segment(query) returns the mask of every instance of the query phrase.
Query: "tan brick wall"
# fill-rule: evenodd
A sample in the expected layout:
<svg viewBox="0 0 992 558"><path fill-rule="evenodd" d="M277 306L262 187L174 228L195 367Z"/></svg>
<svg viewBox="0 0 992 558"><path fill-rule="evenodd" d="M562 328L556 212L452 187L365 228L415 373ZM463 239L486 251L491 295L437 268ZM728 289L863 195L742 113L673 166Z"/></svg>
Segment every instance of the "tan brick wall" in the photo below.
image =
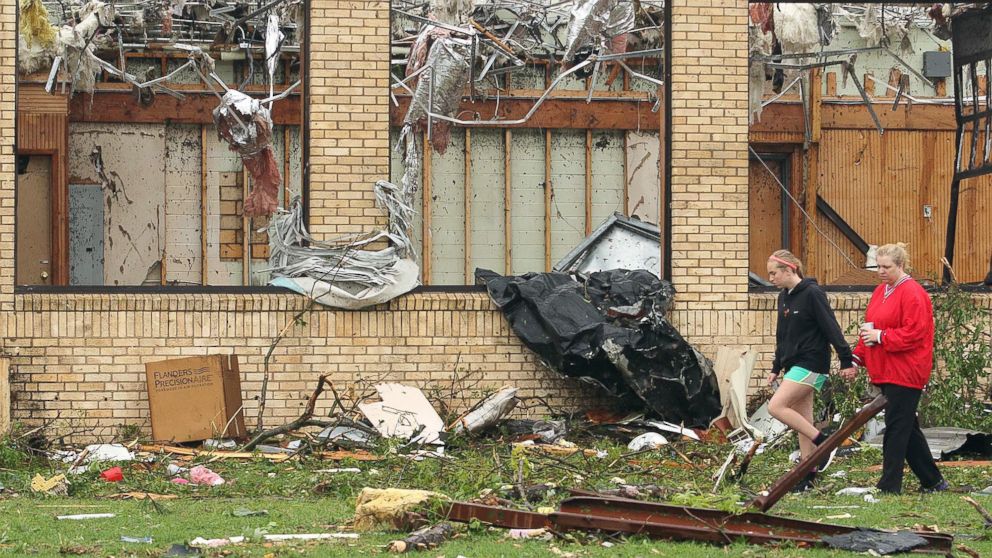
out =
<svg viewBox="0 0 992 558"><path fill-rule="evenodd" d="M672 280L678 286L681 300L696 309L745 309L747 304L748 238L747 232L748 138L747 111L747 3L741 0L688 0L673 3L672 36L672 214Z"/></svg>
<svg viewBox="0 0 992 558"><path fill-rule="evenodd" d="M310 228L317 238L327 238L343 233L366 232L376 225L383 226L386 222L374 205L373 186L376 180L389 178L389 0L361 1L320 0L311 2L310 81Z"/></svg>
<svg viewBox="0 0 992 558"><path fill-rule="evenodd" d="M14 242L15 160L14 155L15 115L16 21L16 9L20 2L6 1L0 5L0 311L10 312L13 308L14 260Z"/></svg>

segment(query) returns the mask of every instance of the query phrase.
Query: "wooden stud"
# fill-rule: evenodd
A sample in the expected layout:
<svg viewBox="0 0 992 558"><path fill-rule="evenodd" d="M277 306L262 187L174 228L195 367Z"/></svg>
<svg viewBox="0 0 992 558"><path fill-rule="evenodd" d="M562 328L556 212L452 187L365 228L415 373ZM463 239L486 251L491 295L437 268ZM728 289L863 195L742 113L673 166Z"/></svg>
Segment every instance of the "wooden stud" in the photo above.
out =
<svg viewBox="0 0 992 558"><path fill-rule="evenodd" d="M888 82L889 88L886 88L885 92L882 96L886 97L894 97L900 85L903 72L895 68L891 68L889 74L889 78Z"/></svg>
<svg viewBox="0 0 992 558"><path fill-rule="evenodd" d="M586 129L585 148L585 233L586 237L591 233L592 227L592 129Z"/></svg>
<svg viewBox="0 0 992 558"><path fill-rule="evenodd" d="M810 118L811 122L810 126L812 142L820 142L822 135L822 68L813 68L810 73Z"/></svg>
<svg viewBox="0 0 992 558"><path fill-rule="evenodd" d="M809 217L806 222L804 238L806 242L806 251L804 260L806 264L806 276L815 276L818 267L816 257L818 235L813 225L817 218L816 199L818 191L818 165L819 143L812 143L806 151L807 163L807 170L805 194L805 208Z"/></svg>
<svg viewBox="0 0 992 558"><path fill-rule="evenodd" d="M285 126L283 130L284 142L284 150L283 157L284 161L283 182L283 188L284 208L289 209L291 203L290 186L290 168L291 130L289 126Z"/></svg>
<svg viewBox="0 0 992 558"><path fill-rule="evenodd" d="M936 94L937 97L947 97L947 84L945 78L940 78L935 80L935 84Z"/></svg>
<svg viewBox="0 0 992 558"><path fill-rule="evenodd" d="M242 281L242 285L246 286L250 285L250 234L249 219L247 215L244 211L244 207L249 193L249 174L247 169L242 162L242 177L243 181L242 202L242 233L243 237L242 260L242 270L243 274Z"/></svg>
<svg viewBox="0 0 992 558"><path fill-rule="evenodd" d="M208 224L207 220L208 210L208 175L207 171L208 167L207 150L208 135L206 125L200 125L201 139L201 181L200 188L201 198L200 202L201 218L201 285L208 285L208 249L207 245L208 233Z"/></svg>
<svg viewBox="0 0 992 558"><path fill-rule="evenodd" d="M424 133L423 138L423 160L422 171L423 175L422 186L422 279L423 285L430 285L432 272L432 247L431 226L432 208L431 204L432 190L432 148L428 134Z"/></svg>
<svg viewBox="0 0 992 558"><path fill-rule="evenodd" d="M552 206L551 155L552 135L550 129L545 129L545 148L544 152L545 160L544 206L544 249L545 269L546 273L551 271L551 261L552 231L551 222Z"/></svg>
<svg viewBox="0 0 992 558"><path fill-rule="evenodd" d="M980 95L986 95L988 80L988 76L982 75L977 77L977 81Z"/></svg>
<svg viewBox="0 0 992 558"><path fill-rule="evenodd" d="M629 216L629 195L630 177L628 176L629 160L628 154L629 146L629 131L623 131L623 162L623 180L622 211L625 216Z"/></svg>
<svg viewBox="0 0 992 558"><path fill-rule="evenodd" d="M665 128L664 120L665 116L665 110L658 110L659 130L659 144L658 148L659 174L659 189L657 209L657 218L659 229L662 235L666 232L665 220L667 216L666 210L666 205L668 184L666 181L666 163ZM666 253L666 243L664 238L661 238L660 247L662 267L660 274L664 275L665 271L664 263L670 255ZM659 88L659 99L663 99L664 90ZM666 106L667 101L662 100L662 107Z"/></svg>
<svg viewBox="0 0 992 558"><path fill-rule="evenodd" d="M465 160L464 183L464 211L465 215L464 236L464 272L465 284L469 285L474 283L472 265L472 198L473 194L472 183L472 163L471 138L472 134L470 128L465 128Z"/></svg>
<svg viewBox="0 0 992 558"><path fill-rule="evenodd" d="M837 74L834 72L830 72L826 74L826 95L830 97L837 97Z"/></svg>
<svg viewBox="0 0 992 558"><path fill-rule="evenodd" d="M512 221L511 217L512 195L512 167L511 163L512 155L512 132L508 127L504 133L504 140L505 144L504 155L504 256L504 275L512 275Z"/></svg>
<svg viewBox="0 0 992 558"><path fill-rule="evenodd" d="M875 95L875 82L873 78L873 74L870 72L864 74L864 77L862 81L863 87L867 95L870 97Z"/></svg>

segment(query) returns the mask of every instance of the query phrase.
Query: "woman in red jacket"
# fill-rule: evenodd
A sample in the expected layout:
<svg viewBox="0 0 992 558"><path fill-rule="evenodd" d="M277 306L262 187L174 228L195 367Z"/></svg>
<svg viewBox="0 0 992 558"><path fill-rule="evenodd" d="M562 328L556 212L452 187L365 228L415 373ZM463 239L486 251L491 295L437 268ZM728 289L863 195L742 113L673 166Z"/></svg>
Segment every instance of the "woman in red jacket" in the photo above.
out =
<svg viewBox="0 0 992 558"><path fill-rule="evenodd" d="M866 368L871 382L879 387L888 400L885 409L885 429L883 441L883 472L877 486L883 493L901 493L904 463L908 461L910 468L920 481L922 491L929 492L946 490L948 486L932 458L928 444L920 428L916 413L923 390L929 380L933 363L933 347L934 325L931 301L926 291L904 271L909 261L904 243L881 246L877 253L878 275L882 282L872 294L854 353L855 363ZM856 371L843 371L844 378L854 379Z"/></svg>

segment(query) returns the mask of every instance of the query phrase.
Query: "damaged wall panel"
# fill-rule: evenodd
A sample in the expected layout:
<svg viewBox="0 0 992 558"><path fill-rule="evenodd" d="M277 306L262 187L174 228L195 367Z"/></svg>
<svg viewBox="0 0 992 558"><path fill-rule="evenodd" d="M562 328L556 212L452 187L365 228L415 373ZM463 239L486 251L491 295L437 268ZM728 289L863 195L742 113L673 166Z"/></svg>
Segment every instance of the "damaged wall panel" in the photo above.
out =
<svg viewBox="0 0 992 558"><path fill-rule="evenodd" d="M165 195L166 225L165 235L166 253L166 279L168 283L191 284L201 284L201 217L200 196L201 168L200 127L193 125L166 125Z"/></svg>
<svg viewBox="0 0 992 558"><path fill-rule="evenodd" d="M658 224L659 204L659 134L655 132L642 132L630 131L627 137L627 166L625 174L627 182L629 208L625 210L627 215L636 216L643 221Z"/></svg>
<svg viewBox="0 0 992 558"><path fill-rule="evenodd" d="M551 209L552 243L551 250L552 262L558 262L585 238L584 224L585 212L585 132L578 130L562 130L553 132L551 170L552 168L552 205Z"/></svg>
<svg viewBox="0 0 992 558"><path fill-rule="evenodd" d="M905 242L909 245L916 276L923 279L939 277L947 214L947 202L953 168L947 161L952 161L954 154L954 131L889 130L882 137L870 130L824 130L821 146L819 193L868 243L878 245L890 242ZM959 257L955 258L955 271L960 282L980 281L987 271L988 254L992 251L992 177L981 177L968 182L962 190L962 206L970 209L959 218ZM821 281L830 282L850 270L850 266L825 239L817 235L814 266ZM861 263L864 258L836 228L821 217L820 228L856 262ZM932 207L932 217L925 217L925 206Z"/></svg>
<svg viewBox="0 0 992 558"><path fill-rule="evenodd" d="M518 129L513 131L511 156L512 200L511 212L512 224L512 266L514 273L520 274L532 271L543 271L545 266L544 259L544 193L545 163L544 134L541 130L529 129Z"/></svg>
<svg viewBox="0 0 992 558"><path fill-rule="evenodd" d="M504 227L503 217L504 209L503 187L505 170L504 165L505 148L502 129L472 129L472 169L471 173L472 191L472 266L494 269L504 269L505 262L503 249Z"/></svg>
<svg viewBox="0 0 992 558"><path fill-rule="evenodd" d="M165 220L165 128L160 125L114 125L70 124L69 172L72 182L102 184L105 210L104 265L104 285L140 285L147 281L160 282L160 262L165 244L161 234ZM93 163L95 153L99 153L107 181L102 180Z"/></svg>
<svg viewBox="0 0 992 558"><path fill-rule="evenodd" d="M602 131L594 131L592 135L591 173L592 187L591 227L594 229L616 212L624 213L623 203L624 159L624 132ZM654 195L657 200L658 184L658 175L654 173Z"/></svg>
<svg viewBox="0 0 992 558"><path fill-rule="evenodd" d="M464 128L452 129L448 151L442 156L434 152L432 158L433 179L432 184L432 198L430 205L432 211L431 230L433 243L431 268L432 272L431 284L451 285L464 283L464 254L465 250L464 227L465 212L464 207L465 189L464 185L465 141ZM422 189L418 194L423 195Z"/></svg>

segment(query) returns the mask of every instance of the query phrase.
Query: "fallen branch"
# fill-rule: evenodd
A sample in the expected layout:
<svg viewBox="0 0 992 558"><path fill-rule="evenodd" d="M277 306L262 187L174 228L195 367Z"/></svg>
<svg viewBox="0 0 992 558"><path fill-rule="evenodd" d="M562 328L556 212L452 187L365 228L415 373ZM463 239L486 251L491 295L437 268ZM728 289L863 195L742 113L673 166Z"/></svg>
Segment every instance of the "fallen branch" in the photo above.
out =
<svg viewBox="0 0 992 558"><path fill-rule="evenodd" d="M992 515L986 510L976 501L972 497L965 496L961 498L974 507L983 518L984 520L984 527L988 528L992 527Z"/></svg>
<svg viewBox="0 0 992 558"><path fill-rule="evenodd" d="M251 451L263 441L274 436L287 433L301 428L307 426L322 426L310 423L315 411L315 405L317 400L323 392L325 388L325 384L330 385L327 375L321 375L316 388L309 398L304 411L299 418L291 422L275 428L259 432L255 437L241 448L241 451ZM275 343L273 343L266 357L266 369L268 359L275 347ZM277 340L281 338L284 333L288 328L290 324L288 324L280 334ZM261 412L259 415L259 427L261 427ZM263 395L265 389L263 381ZM264 407L264 399L262 404Z"/></svg>

